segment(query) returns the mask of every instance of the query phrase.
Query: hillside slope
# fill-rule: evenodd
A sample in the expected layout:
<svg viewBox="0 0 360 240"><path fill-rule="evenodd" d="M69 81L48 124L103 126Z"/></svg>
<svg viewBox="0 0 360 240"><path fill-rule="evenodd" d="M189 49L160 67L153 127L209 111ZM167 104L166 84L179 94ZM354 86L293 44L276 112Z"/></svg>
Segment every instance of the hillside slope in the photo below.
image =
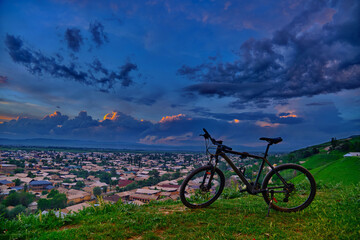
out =
<svg viewBox="0 0 360 240"><path fill-rule="evenodd" d="M356 239L360 233L360 218L358 214L360 185L348 187L323 190L318 193L313 203L306 209L299 213L286 213L271 211L270 217L266 217L267 207L263 199L259 197L246 195L239 198L230 200L220 199L208 208L193 210L187 209L179 202L160 202L142 206L118 204L112 205L101 205L100 207L88 208L75 215L60 219L52 215L39 217L33 216L20 216L17 221L1 221L0 228L0 238L13 239L110 239L258 239Z"/></svg>
<svg viewBox="0 0 360 240"><path fill-rule="evenodd" d="M296 161L309 170L313 175L317 183L322 185L342 183L345 185L355 184L360 182L360 157L344 157L345 154L352 151L360 151L360 136L355 136L349 138L337 140L313 146L295 151L289 154L285 158L294 158L296 156ZM301 156L305 156L310 154L311 156L301 158Z"/></svg>

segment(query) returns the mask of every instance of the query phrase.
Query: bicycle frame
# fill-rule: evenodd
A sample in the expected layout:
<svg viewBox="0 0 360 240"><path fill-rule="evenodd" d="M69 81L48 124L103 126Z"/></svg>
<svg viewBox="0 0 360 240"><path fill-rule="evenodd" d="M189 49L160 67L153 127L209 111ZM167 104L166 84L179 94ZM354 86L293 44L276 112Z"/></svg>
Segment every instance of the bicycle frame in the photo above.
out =
<svg viewBox="0 0 360 240"><path fill-rule="evenodd" d="M216 152L214 156L216 161L215 168L218 163L219 159L218 158L220 155L227 162L242 181L244 183L251 194L256 194L267 191L266 189L256 189L257 184L258 184L261 173L266 163L270 166L271 169L275 171L276 174L285 185L287 187L289 186L286 182L275 169L273 165L267 160L268 151L271 144L268 144L265 152L264 157L258 156L243 152L238 152L231 150L226 149L222 146L218 144ZM225 153L228 153L236 155L245 156L257 159L261 159L263 161L262 162L258 171L255 182L253 185L249 183L245 176L235 165ZM209 182L211 182L214 171L213 171L211 175L211 178ZM278 192L286 192L284 191L275 191Z"/></svg>

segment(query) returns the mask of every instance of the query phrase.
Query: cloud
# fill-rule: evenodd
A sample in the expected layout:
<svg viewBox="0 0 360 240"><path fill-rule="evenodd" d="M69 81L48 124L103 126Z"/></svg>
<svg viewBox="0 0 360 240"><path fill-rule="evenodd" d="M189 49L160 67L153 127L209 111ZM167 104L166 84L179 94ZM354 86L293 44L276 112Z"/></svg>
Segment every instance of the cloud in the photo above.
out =
<svg viewBox="0 0 360 240"><path fill-rule="evenodd" d="M184 114L177 114L179 115L168 116L162 117L162 119L158 122L161 123L165 123L169 122L178 121L181 119L187 118L186 117L186 115Z"/></svg>
<svg viewBox="0 0 360 240"><path fill-rule="evenodd" d="M241 109L250 104L260 107L267 107L270 100L279 101L299 97L338 92L344 89L355 89L360 87L360 13L360 3L356 1L348 1L348 4L344 4L340 1L333 2L319 1L314 1L309 3L304 11L298 15L287 25L274 33L271 38L259 39L249 39L242 44L238 60L231 62L211 61L192 67L185 64L178 70L178 74L198 83L193 84L185 88L184 92L195 93L199 95L223 97L231 96L238 99L230 106ZM324 12L332 13L323 17Z"/></svg>
<svg viewBox="0 0 360 240"><path fill-rule="evenodd" d="M99 47L105 43L105 42L109 42L107 35L104 31L104 27L100 22L96 21L90 23L89 28L89 32L90 32L92 36L92 40L93 40L97 47Z"/></svg>
<svg viewBox="0 0 360 240"><path fill-rule="evenodd" d="M203 143L203 139L197 135L202 133L202 128L206 128L214 138L224 140L225 144L233 147L243 144L252 145L262 143L257 140L261 136L272 137L283 136L285 146L301 147L329 140L333 137L347 137L358 133L354 129L359 129L359 120L347 121L341 118L340 113L333 104L323 106L315 106L311 108L306 108L300 113L285 111L281 112L277 115L258 112L242 114L220 114L213 117L179 117L167 118L171 121L153 123L145 120L140 120L118 111L105 114L104 119L97 120L88 115L86 111L82 111L73 119L57 111L40 119L20 117L0 124L0 137L13 138L34 138L38 137L45 138L62 139L91 140L109 142L141 143L149 145L198 146ZM296 117L291 115L302 115L306 120ZM280 116L288 116L283 118Z"/></svg>
<svg viewBox="0 0 360 240"><path fill-rule="evenodd" d="M1 76L0 74L0 84L6 84L8 82L8 78L5 76Z"/></svg>
<svg viewBox="0 0 360 240"><path fill-rule="evenodd" d="M64 38L67 43L68 48L75 52L78 52L80 48L80 47L83 43L83 37L81 36L80 29L76 28L69 28L65 31L65 35Z"/></svg>
<svg viewBox="0 0 360 240"><path fill-rule="evenodd" d="M184 134L176 136L170 136L164 137L152 136L148 135L145 137L140 139L139 142L140 143L150 145L176 145L176 146L185 144L193 139L193 133L191 132L189 132Z"/></svg>
<svg viewBox="0 0 360 240"><path fill-rule="evenodd" d="M106 69L100 61L101 60L95 59L92 64L87 64L88 68L85 71L81 70L82 66L73 62L66 64L62 63L62 60L57 57L48 57L39 51L33 50L25 46L23 40L19 37L7 34L6 36L5 43L9 54L14 62L24 65L29 72L35 75L40 75L47 74L53 77L76 81L89 86L94 86L100 90L106 92L113 88L116 83L119 81L122 87L128 87L133 83L133 79L131 75L132 72L138 70L137 65L129 61L120 66L119 67L119 71L114 71Z"/></svg>

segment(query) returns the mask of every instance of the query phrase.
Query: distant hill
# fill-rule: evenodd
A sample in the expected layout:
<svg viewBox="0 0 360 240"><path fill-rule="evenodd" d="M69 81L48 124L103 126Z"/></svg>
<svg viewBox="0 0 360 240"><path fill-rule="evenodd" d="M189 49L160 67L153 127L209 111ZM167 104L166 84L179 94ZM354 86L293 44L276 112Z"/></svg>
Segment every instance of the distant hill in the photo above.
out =
<svg viewBox="0 0 360 240"><path fill-rule="evenodd" d="M360 157L344 157L345 154L349 152L360 152L360 136L353 136L345 139L335 140L303 149L295 151L289 154L298 155L305 155L310 153L311 156L299 159L298 162L300 163L312 173L318 183L323 184L336 184L341 182L346 185L352 184L356 184L360 182Z"/></svg>
<svg viewBox="0 0 360 240"><path fill-rule="evenodd" d="M82 140L60 139L35 138L31 139L16 139L0 138L0 146L10 146L19 148L24 147L29 147L60 148L64 148L79 149L79 148L92 150L95 151L96 149L101 150L105 150L109 151L114 150L128 150L151 151L193 151L197 152L199 151L204 152L205 149L204 145L184 146L155 145L149 145L138 143L116 142L108 142L88 141ZM251 147L239 145L235 146L231 146L235 149L246 149L246 151L259 152L263 152L265 147Z"/></svg>
<svg viewBox="0 0 360 240"><path fill-rule="evenodd" d="M29 147L55 147L59 148L63 147L68 148L85 148L89 149L126 150L145 150L149 151L153 150L174 151L186 150L191 151L199 151L203 150L203 147L197 146L177 146L155 145L149 145L137 143L115 142L108 142L88 141L80 140L58 139L35 138L33 139L14 139L0 138L0 145L4 146Z"/></svg>

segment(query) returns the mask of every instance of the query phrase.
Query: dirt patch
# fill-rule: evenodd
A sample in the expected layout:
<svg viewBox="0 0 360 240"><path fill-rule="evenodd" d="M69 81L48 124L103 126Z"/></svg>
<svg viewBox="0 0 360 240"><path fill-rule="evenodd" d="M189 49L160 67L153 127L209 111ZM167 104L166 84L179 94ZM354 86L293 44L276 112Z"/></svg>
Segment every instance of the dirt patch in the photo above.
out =
<svg viewBox="0 0 360 240"><path fill-rule="evenodd" d="M59 229L58 231L61 231L69 229L78 228L81 226L79 225L66 225L60 228Z"/></svg>
<svg viewBox="0 0 360 240"><path fill-rule="evenodd" d="M162 208L158 209L160 213L167 215L168 214L172 214L176 212L183 212L188 209L184 206L177 206L179 207L166 208Z"/></svg>

